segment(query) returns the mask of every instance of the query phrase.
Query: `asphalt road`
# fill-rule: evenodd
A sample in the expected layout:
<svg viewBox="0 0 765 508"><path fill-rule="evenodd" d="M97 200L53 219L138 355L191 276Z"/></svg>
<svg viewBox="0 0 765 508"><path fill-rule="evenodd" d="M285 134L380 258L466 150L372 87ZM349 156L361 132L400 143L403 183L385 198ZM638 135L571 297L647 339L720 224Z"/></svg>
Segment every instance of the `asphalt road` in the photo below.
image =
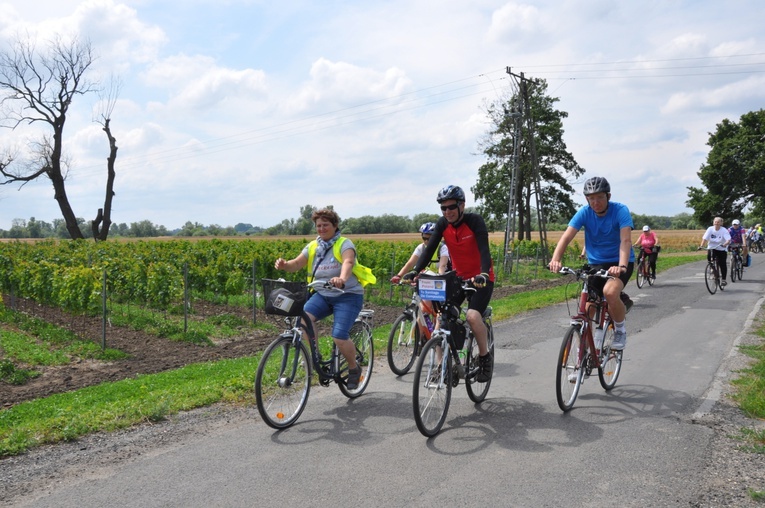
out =
<svg viewBox="0 0 765 508"><path fill-rule="evenodd" d="M628 340L623 369L616 388L607 394L594 376L585 381L574 409L565 415L557 407L554 388L557 353L569 320L564 303L496 325L497 352L495 376L487 401L477 406L469 401L462 386L456 388L444 430L429 441L418 432L412 417L411 374L398 379L389 371L384 358L379 356L367 394L350 402L335 388L314 387L306 410L295 427L276 433L260 421L254 407L250 419L158 447L135 458L50 487L18 501L20 506L50 507L165 506L289 507L294 506L562 506L688 506L694 499L712 431L693 422L715 402L735 341L761 304L765 287L765 255L755 255L741 282L729 284L725 291L709 296L703 281L703 261L660 273L655 286L638 289L632 281L626 290L636 302L628 317Z"/></svg>

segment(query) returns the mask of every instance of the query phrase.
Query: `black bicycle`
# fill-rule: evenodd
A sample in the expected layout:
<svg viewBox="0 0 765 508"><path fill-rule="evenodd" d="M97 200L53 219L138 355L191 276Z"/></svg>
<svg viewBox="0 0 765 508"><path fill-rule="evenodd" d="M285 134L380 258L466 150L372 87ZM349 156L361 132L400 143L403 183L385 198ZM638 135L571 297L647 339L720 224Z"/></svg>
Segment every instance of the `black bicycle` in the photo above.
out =
<svg viewBox="0 0 765 508"><path fill-rule="evenodd" d="M736 282L737 278L741 282L744 269L744 260L741 253L742 251L742 246L737 244L735 245L730 245L729 250L731 254L731 258L730 273L731 282Z"/></svg>
<svg viewBox="0 0 765 508"><path fill-rule="evenodd" d="M717 259L710 251L712 249L705 249L701 246L698 250L707 250L708 262L704 273L706 286L710 294L715 294L718 288L724 290L720 273L720 268L718 264Z"/></svg>
<svg viewBox="0 0 765 508"><path fill-rule="evenodd" d="M325 281L315 281L309 284L279 280L263 279L264 295L268 295L267 313L283 316L288 328L266 348L260 360L255 377L255 393L258 410L264 422L275 429L283 429L295 423L306 406L311 387L312 369L317 372L320 385L329 386L332 381L337 384L341 392L348 398L358 398L368 386L373 371L374 350L372 336L372 321L374 310L363 309L350 329L350 338L356 346L356 363L363 368L358 386L352 389L347 386L348 364L333 341L328 360L322 358L316 339L311 330L310 319L303 310L306 297L306 288L324 288L342 291ZM309 338L310 354L304 339L305 335Z"/></svg>
<svg viewBox="0 0 765 508"><path fill-rule="evenodd" d="M432 332L432 337L423 347L415 368L413 384L413 408L415 421L420 432L429 438L437 434L445 422L451 398L452 388L458 386L460 379L464 379L468 396L473 402L481 403L487 395L491 384L491 377L485 382L478 381L479 365L479 350L477 342L467 322L463 319L464 313L458 302L463 301L463 296L469 299L476 290L473 286L456 276L456 272L448 272L442 275L420 275L417 280L420 297L432 301L437 312L440 312L440 327ZM487 329L487 343L493 372L494 352L494 339L492 323L492 308L488 306L482 317Z"/></svg>
<svg viewBox="0 0 765 508"><path fill-rule="evenodd" d="M637 265L636 276L636 283L638 288L642 288L647 281L650 286L654 284L656 277L650 266L650 256L659 252L661 246L656 246L652 247L650 252L646 252L642 247L636 246L637 255L640 257L640 261Z"/></svg>

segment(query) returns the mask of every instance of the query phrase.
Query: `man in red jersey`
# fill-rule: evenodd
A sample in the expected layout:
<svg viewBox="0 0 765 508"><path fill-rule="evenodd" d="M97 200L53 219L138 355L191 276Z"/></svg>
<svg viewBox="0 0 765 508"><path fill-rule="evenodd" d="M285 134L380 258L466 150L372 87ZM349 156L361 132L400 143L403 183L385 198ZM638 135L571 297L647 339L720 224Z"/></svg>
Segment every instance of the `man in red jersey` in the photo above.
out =
<svg viewBox="0 0 765 508"><path fill-rule="evenodd" d="M483 219L480 215L472 213L464 213L465 205L465 194L461 187L450 185L441 189L437 197L443 216L437 221L435 229L423 253L412 271L405 275L404 279L412 279L424 269L438 247L442 237L448 249L453 268L459 277L466 281L471 281L476 290L470 300L466 315L467 321L472 330L479 348L479 365L481 369L476 378L478 382L486 382L490 380L493 366L493 362L488 350L487 339L488 332L482 318L483 313L487 308L492 295L495 277L490 253L487 228Z"/></svg>

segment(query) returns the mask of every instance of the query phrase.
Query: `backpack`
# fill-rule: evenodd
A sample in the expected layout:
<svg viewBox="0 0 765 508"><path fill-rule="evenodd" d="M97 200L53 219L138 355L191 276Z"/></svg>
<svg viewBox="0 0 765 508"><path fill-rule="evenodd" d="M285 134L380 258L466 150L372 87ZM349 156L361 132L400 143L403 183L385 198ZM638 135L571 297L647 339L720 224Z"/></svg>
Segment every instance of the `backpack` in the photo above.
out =
<svg viewBox="0 0 765 508"><path fill-rule="evenodd" d="M371 269L359 263L357 254L352 272L357 278L362 287L376 283L376 278ZM308 244L308 261L307 265L309 274L307 278L309 283L313 280L313 274L309 272L313 264L316 250L318 246L318 242L314 240ZM341 250L342 245L347 238L340 236L333 245L333 252L334 256L338 262L342 263Z"/></svg>

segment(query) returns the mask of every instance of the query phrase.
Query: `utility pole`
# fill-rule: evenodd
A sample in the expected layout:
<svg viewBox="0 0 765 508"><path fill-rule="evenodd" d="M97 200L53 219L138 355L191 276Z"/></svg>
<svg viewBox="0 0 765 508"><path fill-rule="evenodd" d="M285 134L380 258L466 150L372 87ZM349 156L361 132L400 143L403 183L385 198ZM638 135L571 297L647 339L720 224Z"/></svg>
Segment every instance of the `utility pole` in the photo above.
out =
<svg viewBox="0 0 765 508"><path fill-rule="evenodd" d="M512 272L512 259L511 246L515 236L515 217L519 213L517 199L516 199L519 165L519 149L522 132L522 116L526 121L526 133L532 171L532 179L540 237L540 244L544 264L548 263L549 257L545 214L541 191L541 184L535 140L535 126L531 111L528 88L530 83L523 73L515 74L508 65L506 72L519 84L519 92L517 96L518 108L513 107L510 113L515 122L513 156L510 192L508 200L508 216L505 237L505 250L504 255L506 271Z"/></svg>

